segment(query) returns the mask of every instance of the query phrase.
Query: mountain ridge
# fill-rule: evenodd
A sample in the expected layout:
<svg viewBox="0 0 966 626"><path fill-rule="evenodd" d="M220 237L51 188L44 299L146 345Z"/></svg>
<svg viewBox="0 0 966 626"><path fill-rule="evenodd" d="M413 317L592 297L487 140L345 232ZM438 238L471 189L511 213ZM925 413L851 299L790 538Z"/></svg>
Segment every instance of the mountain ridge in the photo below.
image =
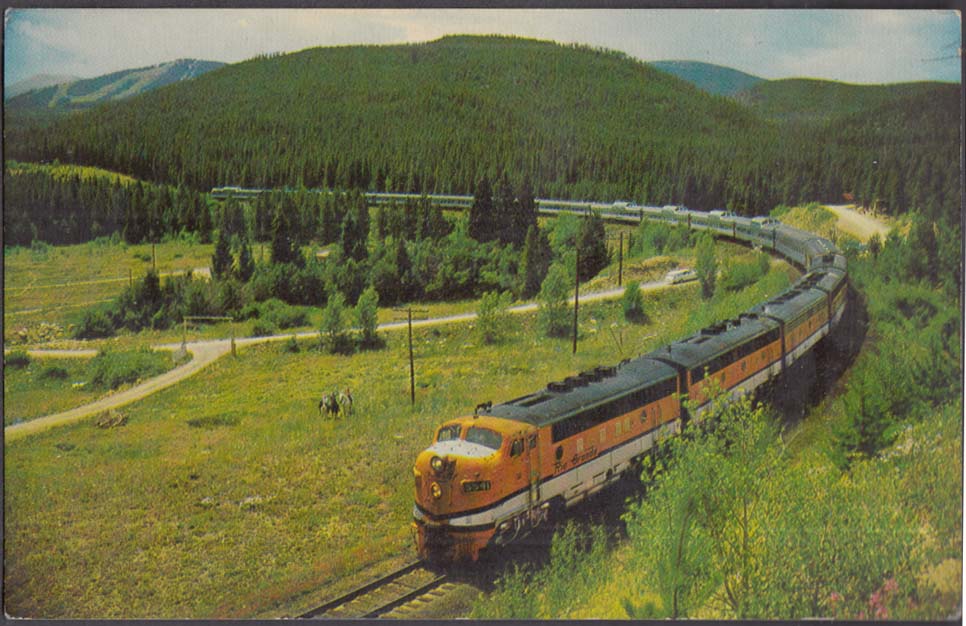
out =
<svg viewBox="0 0 966 626"><path fill-rule="evenodd" d="M710 63L684 60L664 60L660 61L647 62L651 66L684 80L709 93L725 96L730 96L750 88L766 79L729 67Z"/></svg>
<svg viewBox="0 0 966 626"><path fill-rule="evenodd" d="M80 79L46 86L13 96L6 100L5 105L12 113L25 115L51 113L55 114L89 108L107 101L121 100L177 82L194 78L224 66L221 62L182 58L149 66L122 70L88 79Z"/></svg>

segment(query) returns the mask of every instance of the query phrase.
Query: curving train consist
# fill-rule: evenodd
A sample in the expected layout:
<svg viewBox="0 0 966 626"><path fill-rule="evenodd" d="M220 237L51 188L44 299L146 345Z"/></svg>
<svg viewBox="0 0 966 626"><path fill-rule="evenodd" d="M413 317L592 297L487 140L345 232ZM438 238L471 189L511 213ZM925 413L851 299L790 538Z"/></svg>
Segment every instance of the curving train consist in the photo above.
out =
<svg viewBox="0 0 966 626"><path fill-rule="evenodd" d="M418 552L422 558L441 561L477 560L482 550L505 545L633 470L660 439L678 433L687 420L700 417L710 403L705 391L714 378L719 388L735 395L753 390L780 375L839 324L846 309L847 269L845 257L827 240L767 218L745 218L721 211L706 213L679 207L643 207L621 202L607 205L580 202L537 200L541 212L598 211L607 219L664 220L775 251L806 270L806 274L784 293L730 320L719 323L636 359L583 372L522 397L492 406L481 404L473 414L444 422L437 430L432 445L418 455L414 468L415 485L414 528Z"/></svg>

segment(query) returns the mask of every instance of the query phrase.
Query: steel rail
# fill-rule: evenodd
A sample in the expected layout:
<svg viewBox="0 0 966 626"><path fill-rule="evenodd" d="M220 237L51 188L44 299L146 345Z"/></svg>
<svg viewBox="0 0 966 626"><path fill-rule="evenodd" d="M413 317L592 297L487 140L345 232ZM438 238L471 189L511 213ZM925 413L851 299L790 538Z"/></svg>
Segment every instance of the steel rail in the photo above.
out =
<svg viewBox="0 0 966 626"><path fill-rule="evenodd" d="M367 608L359 615L342 614L336 615L327 615L357 600L400 581L405 576L421 569L426 569L423 561L415 561L333 599L298 616L300 619L323 618L327 617L352 618L358 617L367 618L375 617L384 614L421 596L444 583L448 579L445 574L434 574L431 580L416 587L407 587L402 594L395 594L391 600L382 602L374 607Z"/></svg>

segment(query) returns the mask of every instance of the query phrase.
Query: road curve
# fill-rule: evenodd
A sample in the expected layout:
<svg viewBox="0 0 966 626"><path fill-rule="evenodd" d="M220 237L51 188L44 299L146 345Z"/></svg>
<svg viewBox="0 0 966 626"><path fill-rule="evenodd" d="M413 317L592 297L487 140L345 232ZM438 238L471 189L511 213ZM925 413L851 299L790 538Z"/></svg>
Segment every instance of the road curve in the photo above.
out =
<svg viewBox="0 0 966 626"><path fill-rule="evenodd" d="M190 361L167 372L128 389L102 398L96 401L67 411L38 418L5 427L4 437L6 444L28 435L78 421L105 411L125 406L171 386L193 375L232 350L230 339L188 342L185 347L193 357ZM413 321L414 328L470 321L477 317L477 313L469 312L441 317ZM27 350L28 354L39 357L91 357L96 355L97 350ZM293 333L261 337L250 337L235 339L236 347L291 339ZM624 294L624 287L579 296L582 303L617 298ZM508 308L511 313L520 314L536 311L538 306L535 302ZM407 328L407 321L379 324L378 330L389 331ZM641 284L641 291L651 291L670 286L663 281L653 281ZM179 342L154 346L158 350L178 350L183 346ZM318 337L318 331L304 331L294 335L303 338Z"/></svg>
<svg viewBox="0 0 966 626"><path fill-rule="evenodd" d="M824 205L837 216L836 227L859 238L862 242L866 242L876 233L883 239L888 234L890 227L874 217L860 212L855 209L855 205Z"/></svg>

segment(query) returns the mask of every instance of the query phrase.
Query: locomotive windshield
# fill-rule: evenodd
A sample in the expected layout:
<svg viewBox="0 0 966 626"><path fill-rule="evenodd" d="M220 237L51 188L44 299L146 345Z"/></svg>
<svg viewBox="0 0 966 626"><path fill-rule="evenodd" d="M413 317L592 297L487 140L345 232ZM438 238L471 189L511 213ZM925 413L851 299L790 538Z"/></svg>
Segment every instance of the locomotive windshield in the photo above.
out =
<svg viewBox="0 0 966 626"><path fill-rule="evenodd" d="M473 426L468 429L465 438L467 442L479 444L492 449L496 450L500 449L502 442L502 436L496 432L485 428Z"/></svg>
<svg viewBox="0 0 966 626"><path fill-rule="evenodd" d="M441 427L438 432L436 441L441 442L459 439L461 428L460 424L454 424Z"/></svg>

